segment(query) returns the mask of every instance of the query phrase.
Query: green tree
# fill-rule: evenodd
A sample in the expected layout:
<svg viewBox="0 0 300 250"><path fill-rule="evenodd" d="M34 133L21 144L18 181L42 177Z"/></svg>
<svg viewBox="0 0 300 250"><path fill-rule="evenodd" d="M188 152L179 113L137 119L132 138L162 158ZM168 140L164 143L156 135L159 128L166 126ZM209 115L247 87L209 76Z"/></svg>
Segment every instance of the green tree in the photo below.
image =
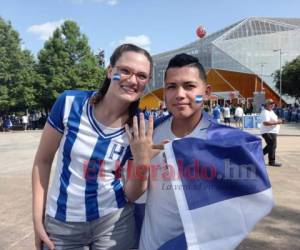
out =
<svg viewBox="0 0 300 250"><path fill-rule="evenodd" d="M55 30L51 38L45 42L44 47L38 54L39 64L38 62L37 70L40 78L38 90L39 100L43 104L45 109L48 111L59 94L65 90L70 89L86 89L90 90L97 89L104 78L105 74L104 68L100 67L96 57L92 52L88 44L88 40L86 36L80 32L78 25L73 21L66 20L63 25Z"/></svg>
<svg viewBox="0 0 300 250"><path fill-rule="evenodd" d="M11 111L24 111L28 108L37 106L36 98L35 97L34 84L36 75L35 70L35 63L33 55L27 50L21 50L21 40L18 33L12 27L11 23L6 21L0 17L0 112Z"/></svg>
<svg viewBox="0 0 300 250"><path fill-rule="evenodd" d="M299 102L300 100L300 56L297 57L297 58L292 61L285 64L282 68L282 94L287 94L291 96L296 98ZM276 85L276 87L280 92L280 70L278 70L273 74Z"/></svg>

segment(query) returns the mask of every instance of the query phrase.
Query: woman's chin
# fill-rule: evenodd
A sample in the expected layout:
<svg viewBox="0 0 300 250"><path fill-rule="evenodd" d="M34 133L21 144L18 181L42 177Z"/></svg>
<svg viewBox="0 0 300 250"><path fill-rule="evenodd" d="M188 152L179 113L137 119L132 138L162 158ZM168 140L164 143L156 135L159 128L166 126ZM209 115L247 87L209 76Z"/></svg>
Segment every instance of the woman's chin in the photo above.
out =
<svg viewBox="0 0 300 250"><path fill-rule="evenodd" d="M121 95L120 94L119 98L124 101L129 102L133 102L139 99L139 98L141 96L136 93L125 93Z"/></svg>

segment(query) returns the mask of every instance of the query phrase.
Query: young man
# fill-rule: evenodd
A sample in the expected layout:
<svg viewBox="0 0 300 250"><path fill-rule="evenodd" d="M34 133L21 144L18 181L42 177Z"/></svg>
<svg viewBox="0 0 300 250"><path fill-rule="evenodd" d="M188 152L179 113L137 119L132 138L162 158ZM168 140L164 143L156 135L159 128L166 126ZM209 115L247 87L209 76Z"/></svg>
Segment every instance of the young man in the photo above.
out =
<svg viewBox="0 0 300 250"><path fill-rule="evenodd" d="M159 124L154 131L153 138L154 145L160 143L162 139L167 140L174 140L187 136L205 138L205 131L208 126L208 121L204 119L201 112L202 102L195 102L196 96L208 96L210 92L210 85L206 84L207 81L204 69L195 58L182 54L172 59L167 69L165 76L165 100L168 110L172 115ZM166 171L165 166L164 152L160 152L157 156L152 159L151 163L153 167L150 173L150 184L148 189L144 224L143 224L140 243L140 249L157 249L165 242L170 239L182 234L184 232L174 193L171 187L171 180L162 177Z"/></svg>
<svg viewBox="0 0 300 250"><path fill-rule="evenodd" d="M260 129L262 137L263 137L266 143L266 145L263 150L264 155L268 154L269 165L275 167L281 167L281 163L275 161L275 156L277 144L277 135L279 132L280 127L279 125L283 123L283 121L277 117L273 110L274 105L274 101L271 99L267 99L265 105L265 109L262 110L261 115L261 120L262 124Z"/></svg>
<svg viewBox="0 0 300 250"><path fill-rule="evenodd" d="M272 206L268 202L271 198L269 182L264 168L260 144L260 140L239 130L216 123L206 114L202 112L203 101L210 93L211 88L207 81L205 72L203 67L195 57L185 54L179 54L172 58L168 65L165 75L165 103L171 115L157 120L154 125L153 142L152 148L156 148L161 141L170 140L159 153L152 157L156 152L146 153L150 151L149 138L153 126L146 132L143 116L140 116L140 127L137 126L137 117L134 121L133 134L127 131L134 160L141 164L149 165L151 157L152 158L149 172L148 185L145 214L141 234L139 250L170 249L234 249L257 222L252 216L261 217L269 212ZM247 146L247 141L251 141L251 151L255 149L260 156L257 160L263 167L259 172L261 176L254 176L251 183L246 177L246 184L236 176L230 177L226 171L239 170L238 164L247 168L247 164L255 159ZM246 194L250 196L263 190L262 195L258 194L262 211L253 212L254 205L248 200L243 201L238 197ZM256 178L263 181L257 186ZM242 217L249 215L247 221ZM250 204L245 209L244 204ZM240 147L239 143L245 145ZM253 198L257 202L257 197Z"/></svg>

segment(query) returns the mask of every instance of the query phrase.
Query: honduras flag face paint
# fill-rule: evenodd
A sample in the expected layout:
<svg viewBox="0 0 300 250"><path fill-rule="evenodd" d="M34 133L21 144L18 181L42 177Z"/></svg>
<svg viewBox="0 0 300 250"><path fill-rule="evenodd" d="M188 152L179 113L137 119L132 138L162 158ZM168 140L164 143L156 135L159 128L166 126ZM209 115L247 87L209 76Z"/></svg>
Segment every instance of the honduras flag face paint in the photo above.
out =
<svg viewBox="0 0 300 250"><path fill-rule="evenodd" d="M116 73L114 74L112 79L118 81L121 79L120 74Z"/></svg>
<svg viewBox="0 0 300 250"><path fill-rule="evenodd" d="M201 95L197 95L195 98L195 102L198 104L202 102L203 100L203 96Z"/></svg>

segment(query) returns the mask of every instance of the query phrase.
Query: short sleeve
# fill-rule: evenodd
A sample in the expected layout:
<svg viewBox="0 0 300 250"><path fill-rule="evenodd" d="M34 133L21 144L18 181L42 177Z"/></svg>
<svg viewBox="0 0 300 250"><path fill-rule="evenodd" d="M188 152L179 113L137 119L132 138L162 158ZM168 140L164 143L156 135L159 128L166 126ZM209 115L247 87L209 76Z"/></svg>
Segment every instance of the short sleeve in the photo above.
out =
<svg viewBox="0 0 300 250"><path fill-rule="evenodd" d="M64 126L63 121L65 105L66 96L66 92L63 92L56 100L54 104L48 117L47 122L55 129L59 132L62 133L64 133Z"/></svg>

